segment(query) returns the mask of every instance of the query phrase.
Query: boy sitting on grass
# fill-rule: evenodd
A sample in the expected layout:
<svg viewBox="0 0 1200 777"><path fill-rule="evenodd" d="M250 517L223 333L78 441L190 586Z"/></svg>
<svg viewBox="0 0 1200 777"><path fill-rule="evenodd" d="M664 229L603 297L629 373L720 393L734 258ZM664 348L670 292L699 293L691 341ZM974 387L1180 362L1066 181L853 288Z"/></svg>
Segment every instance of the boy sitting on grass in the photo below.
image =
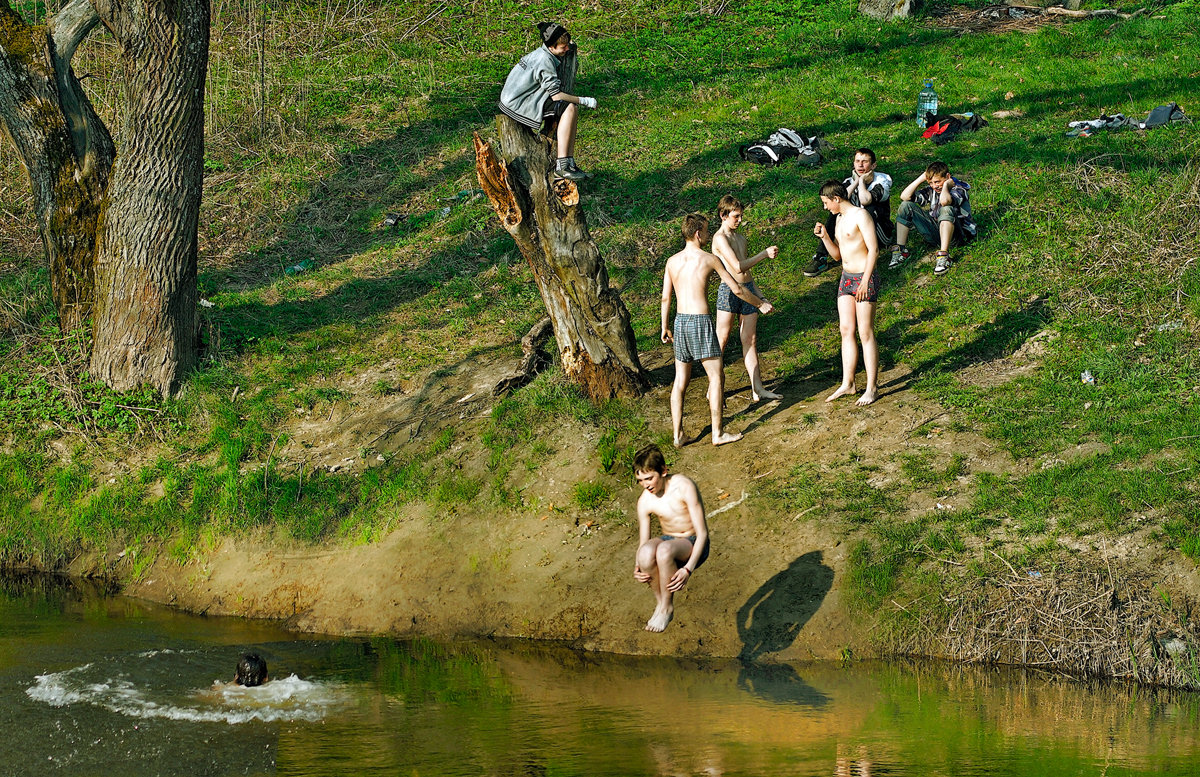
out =
<svg viewBox="0 0 1200 777"><path fill-rule="evenodd" d="M934 272L939 276L948 271L952 262L949 252L951 245L964 245L976 235L977 227L972 217L968 184L951 176L947 163L936 161L929 163L924 173L909 184L901 194L901 202L896 221L896 242L893 248L889 269L896 269L911 258L907 242L911 230L915 228L927 242L938 247Z"/></svg>

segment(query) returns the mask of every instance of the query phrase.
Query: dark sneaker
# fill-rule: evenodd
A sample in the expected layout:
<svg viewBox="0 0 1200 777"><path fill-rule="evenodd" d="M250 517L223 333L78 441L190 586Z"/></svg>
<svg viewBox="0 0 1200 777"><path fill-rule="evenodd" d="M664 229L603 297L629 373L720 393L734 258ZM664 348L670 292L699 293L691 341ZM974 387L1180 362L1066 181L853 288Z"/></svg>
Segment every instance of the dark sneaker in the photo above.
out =
<svg viewBox="0 0 1200 777"><path fill-rule="evenodd" d="M591 177L589 174L581 170L578 167L573 166L554 170L554 175L559 178L574 181L580 181L585 180Z"/></svg>
<svg viewBox="0 0 1200 777"><path fill-rule="evenodd" d="M830 257L826 254L814 254L813 258L802 271L805 277L817 277L828 269L830 265Z"/></svg>
<svg viewBox="0 0 1200 777"><path fill-rule="evenodd" d="M911 254L907 246L893 245L891 260L888 265L889 269L895 269L907 262Z"/></svg>
<svg viewBox="0 0 1200 777"><path fill-rule="evenodd" d="M936 257L934 272L937 275L941 275L945 273L950 269L952 261L948 253L939 251Z"/></svg>

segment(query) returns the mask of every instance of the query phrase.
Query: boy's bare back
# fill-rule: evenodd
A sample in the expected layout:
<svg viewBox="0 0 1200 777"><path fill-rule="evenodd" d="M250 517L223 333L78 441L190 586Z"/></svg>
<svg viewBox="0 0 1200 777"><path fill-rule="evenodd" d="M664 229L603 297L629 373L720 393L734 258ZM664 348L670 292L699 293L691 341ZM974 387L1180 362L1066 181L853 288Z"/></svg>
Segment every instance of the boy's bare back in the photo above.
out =
<svg viewBox="0 0 1200 777"><path fill-rule="evenodd" d="M707 295L709 280L720 264L720 260L716 256L694 245L687 245L684 249L669 258L666 264L666 273L676 296L676 312L680 314L696 314L707 315L709 311Z"/></svg>

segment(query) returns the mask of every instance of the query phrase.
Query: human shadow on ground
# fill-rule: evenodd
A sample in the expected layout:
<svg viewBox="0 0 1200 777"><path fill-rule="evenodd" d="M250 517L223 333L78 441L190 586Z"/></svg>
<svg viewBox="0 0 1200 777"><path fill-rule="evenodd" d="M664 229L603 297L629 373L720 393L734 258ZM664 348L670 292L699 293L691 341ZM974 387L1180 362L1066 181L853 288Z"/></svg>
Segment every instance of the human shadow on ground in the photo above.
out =
<svg viewBox="0 0 1200 777"><path fill-rule="evenodd" d="M795 559L783 570L770 577L740 608L737 615L737 631L743 645L738 658L751 663L764 655L785 650L793 644L803 627L817 610L832 587L834 576L833 569L824 563L822 551L817 550L805 554Z"/></svg>

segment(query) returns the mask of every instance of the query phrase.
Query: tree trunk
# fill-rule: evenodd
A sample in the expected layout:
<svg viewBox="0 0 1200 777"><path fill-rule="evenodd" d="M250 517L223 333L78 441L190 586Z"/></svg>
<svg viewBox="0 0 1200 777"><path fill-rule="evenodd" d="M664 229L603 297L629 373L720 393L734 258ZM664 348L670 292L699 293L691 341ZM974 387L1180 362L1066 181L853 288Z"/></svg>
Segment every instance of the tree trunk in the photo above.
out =
<svg viewBox="0 0 1200 777"><path fill-rule="evenodd" d="M502 115L496 119L504 161L475 133L477 171L480 183L532 270L552 323L564 372L594 401L610 398L638 396L646 389L647 381L639 361L629 315L617 291L610 287L606 266L588 230L581 207L578 188L573 182L552 178L553 160L550 141Z"/></svg>
<svg viewBox="0 0 1200 777"><path fill-rule="evenodd" d="M107 206L100 219L96 268L97 295L91 373L116 390L128 390L148 382L166 395L174 391L182 375L196 359L197 231L203 172L203 101L209 39L209 6L207 0L138 0L130 6L118 0L92 0L121 46L126 93L125 140L112 172Z"/></svg>
<svg viewBox="0 0 1200 777"><path fill-rule="evenodd" d="M92 314L97 227L114 157L114 146L108 131L95 112L71 69L70 61L78 44L100 21L88 0L72 0L44 28L27 25L11 8L7 0L0 0L0 123L12 141L30 178L34 207L50 269L51 291L62 329L69 330L78 327Z"/></svg>

